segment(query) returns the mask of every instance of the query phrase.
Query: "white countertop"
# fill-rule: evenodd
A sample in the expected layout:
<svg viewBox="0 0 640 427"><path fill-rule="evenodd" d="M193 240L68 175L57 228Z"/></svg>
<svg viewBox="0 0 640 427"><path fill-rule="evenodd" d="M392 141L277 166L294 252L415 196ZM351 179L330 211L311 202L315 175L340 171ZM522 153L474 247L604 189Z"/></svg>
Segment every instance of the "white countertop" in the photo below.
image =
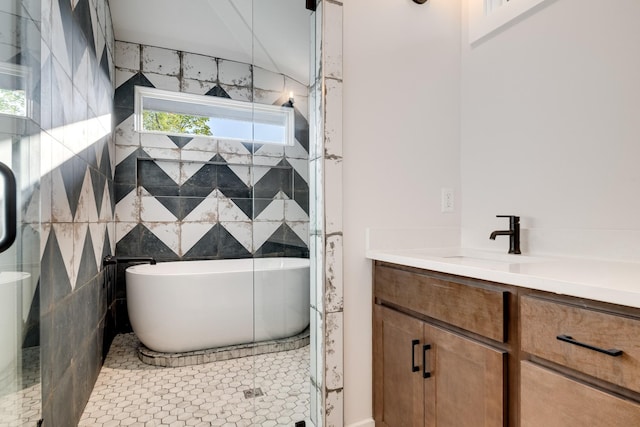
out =
<svg viewBox="0 0 640 427"><path fill-rule="evenodd" d="M458 248L432 248L426 249L392 250L367 250L367 258L402 265L523 287L560 294L633 307L640 308L640 263L586 259L500 254L486 251Z"/></svg>

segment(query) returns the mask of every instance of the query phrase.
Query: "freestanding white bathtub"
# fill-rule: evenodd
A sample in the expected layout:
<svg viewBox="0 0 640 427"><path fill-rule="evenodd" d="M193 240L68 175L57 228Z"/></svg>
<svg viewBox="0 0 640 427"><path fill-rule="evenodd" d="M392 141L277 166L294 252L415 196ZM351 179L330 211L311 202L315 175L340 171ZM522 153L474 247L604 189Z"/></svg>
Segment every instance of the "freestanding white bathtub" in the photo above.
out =
<svg viewBox="0 0 640 427"><path fill-rule="evenodd" d="M310 280L308 259L290 258L264 258L224 260L168 262L154 265L144 264L126 268L126 283L128 314L133 330L141 342L149 349L160 352L183 352L290 337L303 331L309 324Z"/></svg>

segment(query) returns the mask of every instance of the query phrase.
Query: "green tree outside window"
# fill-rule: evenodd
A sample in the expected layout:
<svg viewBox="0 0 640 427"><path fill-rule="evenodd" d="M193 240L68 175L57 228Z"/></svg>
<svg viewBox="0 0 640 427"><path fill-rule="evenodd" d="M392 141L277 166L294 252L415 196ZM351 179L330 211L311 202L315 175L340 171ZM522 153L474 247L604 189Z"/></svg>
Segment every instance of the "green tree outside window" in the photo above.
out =
<svg viewBox="0 0 640 427"><path fill-rule="evenodd" d="M213 136L210 126L208 124L209 118L198 116L173 113L144 110L143 115L143 128L147 131L156 131L177 134L200 135Z"/></svg>

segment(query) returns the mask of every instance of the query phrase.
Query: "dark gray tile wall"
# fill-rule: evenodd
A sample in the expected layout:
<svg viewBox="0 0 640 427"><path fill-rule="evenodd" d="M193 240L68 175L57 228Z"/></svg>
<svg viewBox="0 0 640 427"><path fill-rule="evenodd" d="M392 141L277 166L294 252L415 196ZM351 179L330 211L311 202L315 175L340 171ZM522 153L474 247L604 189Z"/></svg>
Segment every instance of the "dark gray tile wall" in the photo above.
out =
<svg viewBox="0 0 640 427"><path fill-rule="evenodd" d="M114 147L112 139L112 120L114 85L114 42L108 0L41 0L41 27L42 31L40 75L41 165L40 199L41 207L41 340L44 426L69 427L77 424L99 373L105 348L105 324L107 317L106 274L101 262L104 255L114 252L115 242L114 212L115 204L113 180L114 166Z"/></svg>

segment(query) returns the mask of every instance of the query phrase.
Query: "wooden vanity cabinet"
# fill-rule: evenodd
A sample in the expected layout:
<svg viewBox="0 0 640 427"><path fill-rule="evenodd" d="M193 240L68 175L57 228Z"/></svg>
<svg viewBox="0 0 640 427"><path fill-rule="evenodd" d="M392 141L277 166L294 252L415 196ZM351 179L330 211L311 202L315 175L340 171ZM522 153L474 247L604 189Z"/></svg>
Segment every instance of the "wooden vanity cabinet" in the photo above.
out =
<svg viewBox="0 0 640 427"><path fill-rule="evenodd" d="M619 397L560 373L543 367L535 363L522 360L521 365L521 427L623 427L640 426L640 406L637 402Z"/></svg>
<svg viewBox="0 0 640 427"><path fill-rule="evenodd" d="M395 427L640 427L640 309L609 304L391 264L377 261L374 266L373 359L374 418L377 426Z"/></svg>
<svg viewBox="0 0 640 427"><path fill-rule="evenodd" d="M460 326L465 326L470 330L479 331L501 341L505 339L506 298L503 290L466 285L383 265L377 265L375 274L374 335L373 359L374 365L374 418L377 426L400 427L418 426L487 427L501 427L505 426L506 351L473 339L477 332L464 333Z"/></svg>
<svg viewBox="0 0 640 427"><path fill-rule="evenodd" d="M521 366L521 427L618 427L640 426L640 322L637 310L628 309L625 313L617 313L600 310L583 301L578 305L575 300L561 302L545 297L527 295L521 298L520 313L522 359Z"/></svg>
<svg viewBox="0 0 640 427"><path fill-rule="evenodd" d="M422 321L390 309L374 304L374 359L374 404L376 425L387 427L402 426L413 427L424 426L424 382L422 373L419 365L421 356L421 344L424 333L424 325Z"/></svg>

